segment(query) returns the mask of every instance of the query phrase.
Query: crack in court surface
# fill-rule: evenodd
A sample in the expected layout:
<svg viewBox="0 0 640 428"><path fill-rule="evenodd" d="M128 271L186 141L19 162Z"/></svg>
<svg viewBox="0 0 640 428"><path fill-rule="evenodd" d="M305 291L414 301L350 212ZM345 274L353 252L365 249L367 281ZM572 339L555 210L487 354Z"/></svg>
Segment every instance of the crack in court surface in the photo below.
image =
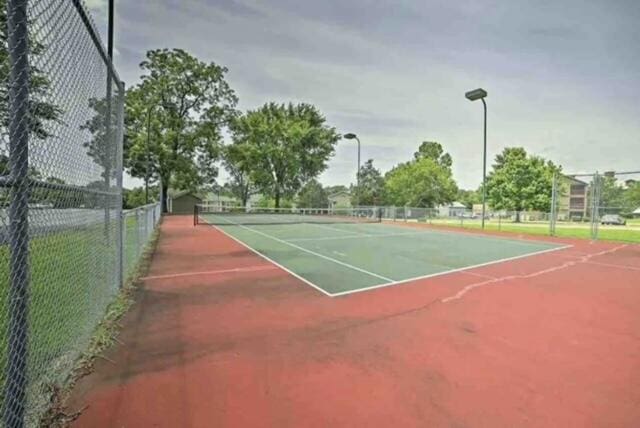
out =
<svg viewBox="0 0 640 428"><path fill-rule="evenodd" d="M516 279L527 279L562 270L580 264L590 263L591 258L608 254L613 253L621 249L628 247L629 245L625 244L610 249L581 256L576 260L566 262L560 265L523 275L511 275L488 280L472 284L466 286L455 294L451 296L441 299L441 303L448 303L452 301L462 299L463 296L474 289L498 283Z"/></svg>
<svg viewBox="0 0 640 428"><path fill-rule="evenodd" d="M235 273L252 272L268 270L275 270L279 268L274 265L271 264L267 265L260 265L237 268L226 269L196 272L178 273L161 275L147 276L139 279L145 281L147 280L164 279L169 279L183 277L203 275L217 275L231 273Z"/></svg>

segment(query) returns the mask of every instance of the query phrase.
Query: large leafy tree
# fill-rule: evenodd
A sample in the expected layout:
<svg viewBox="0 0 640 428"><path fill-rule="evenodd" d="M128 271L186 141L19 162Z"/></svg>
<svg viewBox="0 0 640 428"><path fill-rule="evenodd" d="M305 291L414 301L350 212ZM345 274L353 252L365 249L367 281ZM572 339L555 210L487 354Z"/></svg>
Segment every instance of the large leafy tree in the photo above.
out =
<svg viewBox="0 0 640 428"><path fill-rule="evenodd" d="M251 170L251 179L263 194L273 198L275 207L279 207L281 199L293 197L305 182L317 176L326 169L328 159L334 152L334 147L340 137L334 128L327 125L324 117L314 106L307 104L283 104L269 103L256 110L250 111L234 121L232 129L234 141L247 145Z"/></svg>
<svg viewBox="0 0 640 428"><path fill-rule="evenodd" d="M457 186L452 176L451 169L442 165L436 160L431 157L425 156L414 161L398 165L385 175L385 191L387 203L400 206L433 207L442 204L452 202L457 194Z"/></svg>
<svg viewBox="0 0 640 428"><path fill-rule="evenodd" d="M301 208L325 208L329 206L329 202L327 193L320 183L316 180L312 179L304 185L298 194L297 199L297 206Z"/></svg>
<svg viewBox="0 0 640 428"><path fill-rule="evenodd" d="M487 198L492 208L508 210L517 212L516 221L520 221L519 212L525 210L532 210L548 212L551 207L551 198L553 182L553 175L560 172L560 167L540 157L527 154L524 148L518 147L504 148L503 153L497 154L493 168L487 179Z"/></svg>
<svg viewBox="0 0 640 428"><path fill-rule="evenodd" d="M127 105L126 158L125 165L130 174L136 177L144 177L147 173L147 162L151 163L152 174L161 180L163 193L162 210L166 212L166 198L168 185L183 189L194 189L205 184L210 184L217 172L214 162L219 158L222 138L222 129L234 117L237 98L225 79L227 69L214 63L205 63L181 49L161 49L147 51L147 59L139 65L145 73L141 78L141 82L127 93ZM147 145L148 132L151 132L151 144Z"/></svg>
<svg viewBox="0 0 640 428"><path fill-rule="evenodd" d="M443 167L447 168L451 168L452 164L452 158L449 153L445 153L443 148L441 144L437 142L423 141L419 147L417 152L414 153L414 159L417 160L424 158L428 158L434 160L438 164Z"/></svg>
<svg viewBox="0 0 640 428"><path fill-rule="evenodd" d="M148 100L149 95L144 87L140 85L131 88L126 92L125 112L124 155L124 166L132 176L142 178L150 185L156 184L160 178L158 172L160 149L159 140L162 134L163 116L160 111L159 103Z"/></svg>
<svg viewBox="0 0 640 428"><path fill-rule="evenodd" d="M93 98L89 100L89 107L94 111L94 115L88 120L80 126L80 129L89 131L92 137L89 141L84 141L83 146L87 148L87 153L93 160L97 164L103 168L102 176L105 181L105 185L102 190L108 190L111 178L115 178L117 165L117 150L115 136L115 125L118 114L116 105L103 98L101 99Z"/></svg>
<svg viewBox="0 0 640 428"><path fill-rule="evenodd" d="M599 182L600 188L600 195L599 206L606 210L606 208L623 209L625 204L625 200L624 196L625 190L621 183L620 184L614 175L605 175L600 178Z"/></svg>
<svg viewBox="0 0 640 428"><path fill-rule="evenodd" d="M377 205L382 203L382 201L384 190L384 179L380 171L373 166L373 160L369 159L361 167L358 173L358 184L352 188L351 202L354 206L359 205Z"/></svg>
<svg viewBox="0 0 640 428"><path fill-rule="evenodd" d="M246 206L250 197L257 192L257 188L251 179L251 169L250 146L239 141L235 141L231 144L224 147L223 154L223 164L230 177L225 187L229 190L231 194L240 200L242 206Z"/></svg>

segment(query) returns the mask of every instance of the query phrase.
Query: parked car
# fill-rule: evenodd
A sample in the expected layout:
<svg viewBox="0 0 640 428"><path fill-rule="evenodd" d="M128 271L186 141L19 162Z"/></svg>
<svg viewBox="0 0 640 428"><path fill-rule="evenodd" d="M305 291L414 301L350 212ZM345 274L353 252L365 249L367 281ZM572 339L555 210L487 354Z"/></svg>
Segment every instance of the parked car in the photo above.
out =
<svg viewBox="0 0 640 428"><path fill-rule="evenodd" d="M601 224L606 225L626 225L626 220L622 217L619 215L611 214L607 214L609 215L604 215L601 219Z"/></svg>

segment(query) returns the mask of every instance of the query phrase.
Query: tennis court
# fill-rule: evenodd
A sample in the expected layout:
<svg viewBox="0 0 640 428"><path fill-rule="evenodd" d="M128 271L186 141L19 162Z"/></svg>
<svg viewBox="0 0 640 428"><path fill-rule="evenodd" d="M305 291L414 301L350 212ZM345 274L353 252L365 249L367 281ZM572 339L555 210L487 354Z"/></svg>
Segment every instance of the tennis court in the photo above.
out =
<svg viewBox="0 0 640 428"><path fill-rule="evenodd" d="M342 210L337 212L278 210L270 210L210 212L202 209L196 215L197 225L214 227L306 283L329 296L336 296L404 283L415 280L553 251L567 247L555 243L505 238L445 231L413 229L381 222L376 212Z"/></svg>

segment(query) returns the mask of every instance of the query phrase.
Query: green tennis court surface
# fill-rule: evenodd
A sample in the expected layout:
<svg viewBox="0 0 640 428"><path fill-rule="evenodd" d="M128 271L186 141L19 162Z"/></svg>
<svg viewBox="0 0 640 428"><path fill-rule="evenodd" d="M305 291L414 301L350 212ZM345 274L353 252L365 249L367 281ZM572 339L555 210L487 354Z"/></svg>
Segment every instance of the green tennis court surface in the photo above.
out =
<svg viewBox="0 0 640 428"><path fill-rule="evenodd" d="M506 239L479 235L411 228L380 223L334 221L329 223L296 221L280 216L266 216L201 214L199 222L215 227L327 295L334 296L405 282L412 280L559 249L564 247L552 243Z"/></svg>

